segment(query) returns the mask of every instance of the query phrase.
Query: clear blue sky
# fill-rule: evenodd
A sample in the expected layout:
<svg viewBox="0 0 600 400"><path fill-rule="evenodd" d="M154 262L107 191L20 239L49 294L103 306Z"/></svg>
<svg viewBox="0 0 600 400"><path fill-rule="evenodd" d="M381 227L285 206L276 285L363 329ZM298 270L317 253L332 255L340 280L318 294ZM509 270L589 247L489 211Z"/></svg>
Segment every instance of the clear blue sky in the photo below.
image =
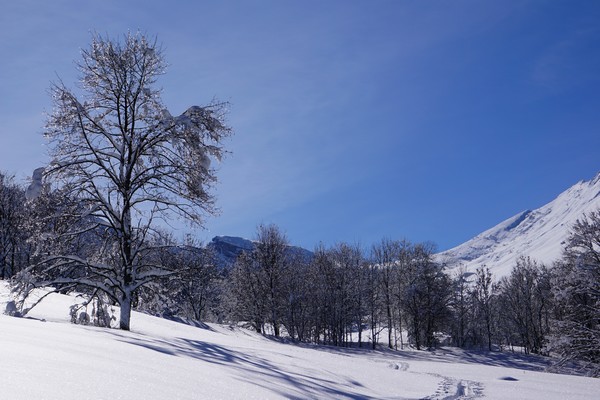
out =
<svg viewBox="0 0 600 400"><path fill-rule="evenodd" d="M138 29L158 38L163 45L169 69L159 82L164 89L164 101L174 115L190 106L206 104L214 97L231 102L230 122L237 134L225 144L233 152L219 167L220 182L216 191L222 215L208 220L199 237L206 239L218 234L253 237L257 223L278 223L294 244L312 248L317 242L357 241L367 246L383 237L436 242L440 250L453 247L522 210L541 206L579 180L592 178L600 169L600 1L479 1L351 1L123 1L0 1L0 170L14 174L23 182L33 169L47 162L43 137L44 112L52 109L47 89L59 77L72 88L76 81L75 60L89 43L92 31L115 37Z"/></svg>

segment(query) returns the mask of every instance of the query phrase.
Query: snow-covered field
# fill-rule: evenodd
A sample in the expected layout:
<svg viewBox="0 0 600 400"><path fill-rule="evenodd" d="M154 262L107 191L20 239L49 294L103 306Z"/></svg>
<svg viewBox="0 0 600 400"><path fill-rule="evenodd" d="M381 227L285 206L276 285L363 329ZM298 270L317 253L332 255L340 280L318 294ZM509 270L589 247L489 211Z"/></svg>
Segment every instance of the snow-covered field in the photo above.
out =
<svg viewBox="0 0 600 400"><path fill-rule="evenodd" d="M73 325L69 323L68 309L75 298L56 294L50 296L31 313L29 318L17 318L0 315L0 399L269 399L273 398L368 399L463 399L481 397L493 399L597 399L600 392L600 379L540 372L546 365L543 359L513 356L503 353L479 354L446 349L430 352L404 351L396 352L295 345L276 342L246 330L217 325L194 327L137 313L132 314L132 332ZM3 311L9 294L4 282L0 282L0 306Z"/></svg>

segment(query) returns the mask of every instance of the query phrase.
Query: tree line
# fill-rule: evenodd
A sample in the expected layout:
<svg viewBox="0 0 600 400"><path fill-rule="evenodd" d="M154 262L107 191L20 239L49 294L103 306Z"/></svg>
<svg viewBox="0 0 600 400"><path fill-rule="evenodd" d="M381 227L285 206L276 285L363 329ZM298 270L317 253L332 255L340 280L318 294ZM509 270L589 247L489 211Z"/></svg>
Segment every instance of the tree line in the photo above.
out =
<svg viewBox="0 0 600 400"><path fill-rule="evenodd" d="M366 250L355 244L340 243L329 248L318 245L311 260L296 258L285 253L286 239L277 226L259 226L256 238L256 250L240 256L224 279L233 320L246 322L260 333L278 324L292 340L341 346L368 345L374 348L380 343L394 350L406 346L431 349L441 344L489 350L514 350L537 354L558 356L561 363L578 360L598 376L600 357L600 210L583 216L574 224L562 258L549 267L524 256L517 260L509 275L496 279L484 264L471 273L460 267L449 268L436 260L433 244L383 239ZM280 256L269 259L279 261L266 263L263 251L271 252L278 248ZM274 237L279 245L270 247ZM278 329L270 332L276 336L281 333Z"/></svg>
<svg viewBox="0 0 600 400"><path fill-rule="evenodd" d="M294 341L341 346L385 346L396 350L411 346L417 349L430 349L442 344L489 350L515 350L544 355L558 355L562 363L574 360L588 363L597 375L600 353L600 212L594 212L578 220L566 245L563 258L549 267L524 257L517 261L509 275L496 279L485 265L472 272L460 267L449 268L437 261L433 244L384 239L367 249L358 244L340 243L330 247L317 245L311 256L295 251L280 228L275 225L259 225L253 241L255 249L242 252L231 265L221 266L213 250L189 238L183 243L178 243L165 232L154 237L154 252L147 255L149 263L159 265L168 273L135 291L132 300L133 309L167 317L199 322L241 323L258 332ZM0 174L0 272L3 279L13 279L16 288L34 284L31 267L58 245L65 251L88 258L101 243L85 232L75 240L60 244L53 239L74 222L59 209L67 209L61 202L62 196L49 194L32 201L25 201L25 190L5 174ZM100 305L119 304L97 290L53 279L58 290L86 293ZM110 326L97 311L92 322ZM81 273L81 269L54 271L58 274Z"/></svg>

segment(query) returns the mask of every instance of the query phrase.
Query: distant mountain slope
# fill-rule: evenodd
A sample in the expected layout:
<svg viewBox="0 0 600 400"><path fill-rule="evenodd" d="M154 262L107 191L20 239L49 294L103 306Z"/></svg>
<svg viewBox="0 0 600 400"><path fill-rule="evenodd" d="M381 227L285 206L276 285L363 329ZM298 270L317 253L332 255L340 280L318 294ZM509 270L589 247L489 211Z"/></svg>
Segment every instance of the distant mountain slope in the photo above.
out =
<svg viewBox="0 0 600 400"><path fill-rule="evenodd" d="M439 261L447 263L450 268L454 268L462 264L470 271L474 271L478 266L487 265L497 278L509 274L518 257L523 256L528 256L541 262L549 264L560 258L571 228L574 222L584 214L600 208L600 173L595 178L589 181L581 181L564 192L551 202L533 211L529 210L520 213L458 246L437 255Z"/></svg>
<svg viewBox="0 0 600 400"><path fill-rule="evenodd" d="M219 263L222 267L228 265L234 262L238 255L245 251L252 251L254 247L252 241L238 237L224 236L215 236L207 245L207 247L213 250L217 256Z"/></svg>
<svg viewBox="0 0 600 400"><path fill-rule="evenodd" d="M253 250L255 246L253 241L239 237L227 236L216 236L206 246L216 252L221 267L233 264L239 254L240 254L244 251L249 252ZM289 246L288 249L292 254L299 256L307 260L312 258L313 253L303 248L295 246Z"/></svg>

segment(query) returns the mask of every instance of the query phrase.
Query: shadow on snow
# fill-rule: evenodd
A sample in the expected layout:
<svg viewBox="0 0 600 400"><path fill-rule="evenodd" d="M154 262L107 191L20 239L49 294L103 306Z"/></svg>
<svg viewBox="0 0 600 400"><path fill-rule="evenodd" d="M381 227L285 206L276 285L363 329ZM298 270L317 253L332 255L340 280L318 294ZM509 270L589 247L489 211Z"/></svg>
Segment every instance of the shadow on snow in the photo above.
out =
<svg viewBox="0 0 600 400"><path fill-rule="evenodd" d="M319 369L309 370L304 369L305 373L285 370L281 365L277 365L266 359L256 355L251 355L230 349L219 345L186 338L176 338L172 341L147 336L138 333L129 335L110 331L120 341L161 353L167 355L195 359L212 364L224 366L239 371L238 379L267 389L283 397L291 399L322 398L364 399L375 399L355 390L364 386L361 383L350 379L334 380L323 377L323 371Z"/></svg>

